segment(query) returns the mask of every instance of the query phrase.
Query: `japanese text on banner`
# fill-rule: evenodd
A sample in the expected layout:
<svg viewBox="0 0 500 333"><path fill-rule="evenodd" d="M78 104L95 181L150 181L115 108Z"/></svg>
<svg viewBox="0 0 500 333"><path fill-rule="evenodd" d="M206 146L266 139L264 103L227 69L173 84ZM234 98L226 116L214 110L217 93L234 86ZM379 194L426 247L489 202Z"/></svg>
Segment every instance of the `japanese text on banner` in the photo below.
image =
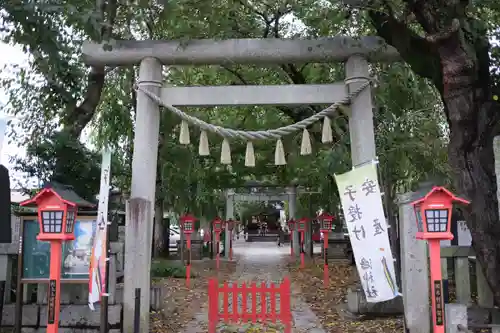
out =
<svg viewBox="0 0 500 333"><path fill-rule="evenodd" d="M396 283L393 257L391 251L386 222L378 180L376 166L374 162L340 175L335 175L338 187L345 219L362 286L368 302L380 302L392 299L399 295Z"/></svg>

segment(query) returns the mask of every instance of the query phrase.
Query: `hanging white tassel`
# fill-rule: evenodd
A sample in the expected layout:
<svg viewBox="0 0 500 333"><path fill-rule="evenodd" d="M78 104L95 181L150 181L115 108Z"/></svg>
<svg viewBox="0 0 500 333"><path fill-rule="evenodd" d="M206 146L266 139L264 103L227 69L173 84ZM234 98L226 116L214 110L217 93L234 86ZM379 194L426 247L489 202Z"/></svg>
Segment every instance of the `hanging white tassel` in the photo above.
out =
<svg viewBox="0 0 500 333"><path fill-rule="evenodd" d="M331 125L331 121L329 117L328 116L324 117L324 118L322 130L322 143L329 143L333 142L333 137Z"/></svg>
<svg viewBox="0 0 500 333"><path fill-rule="evenodd" d="M253 144L250 140L249 142L248 140L246 148L245 161L245 166L248 167L255 167L255 157Z"/></svg>
<svg viewBox="0 0 500 333"><path fill-rule="evenodd" d="M210 155L209 148L208 136L206 131L204 130L202 130L200 134L199 145L199 155L202 156L208 156Z"/></svg>
<svg viewBox="0 0 500 333"><path fill-rule="evenodd" d="M221 164L230 165L232 162L231 157L231 153L229 141L225 137L222 143L221 154L221 158L220 160Z"/></svg>
<svg viewBox="0 0 500 333"><path fill-rule="evenodd" d="M184 120L182 120L180 130L179 140L180 144L185 145L189 145L190 143L190 139L189 128L188 123Z"/></svg>
<svg viewBox="0 0 500 333"><path fill-rule="evenodd" d="M286 165L286 160L285 156L284 147L281 139L278 139L277 141L275 153L275 165Z"/></svg>
<svg viewBox="0 0 500 333"><path fill-rule="evenodd" d="M308 130L305 128L304 128L302 137L300 154L303 155L309 155L312 153L312 149L310 136Z"/></svg>

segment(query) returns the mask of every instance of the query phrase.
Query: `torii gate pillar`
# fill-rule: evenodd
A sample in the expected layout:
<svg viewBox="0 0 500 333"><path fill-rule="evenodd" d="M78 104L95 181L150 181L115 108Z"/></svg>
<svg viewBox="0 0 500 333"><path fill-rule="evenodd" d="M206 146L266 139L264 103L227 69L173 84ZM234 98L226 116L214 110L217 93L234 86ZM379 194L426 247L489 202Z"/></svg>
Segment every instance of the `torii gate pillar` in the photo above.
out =
<svg viewBox="0 0 500 333"><path fill-rule="evenodd" d="M134 332L134 310L135 288L141 288L140 332L145 333L149 331L150 283L151 247L152 242L156 176L159 132L160 116L159 105L143 93L138 90L132 167L131 198L127 207L125 241L124 287L123 332L130 333ZM155 58L145 58L140 65L138 83L155 94L159 94L162 82L162 64ZM146 202L142 206L134 203L141 199Z"/></svg>
<svg viewBox="0 0 500 333"><path fill-rule="evenodd" d="M351 111L349 119L349 127L351 147L351 156L353 168L368 161L376 159L376 152L373 117L373 108L371 90L369 87L361 92L351 103ZM346 77L345 82L350 92L354 90L370 79L368 61L363 56L357 55L350 56L345 65Z"/></svg>

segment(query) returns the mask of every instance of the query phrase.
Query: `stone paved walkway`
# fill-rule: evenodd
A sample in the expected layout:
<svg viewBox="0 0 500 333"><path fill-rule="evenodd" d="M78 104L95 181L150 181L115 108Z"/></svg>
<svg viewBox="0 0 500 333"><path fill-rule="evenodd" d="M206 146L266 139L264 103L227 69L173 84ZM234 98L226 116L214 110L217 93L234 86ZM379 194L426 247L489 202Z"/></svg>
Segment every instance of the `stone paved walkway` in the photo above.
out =
<svg viewBox="0 0 500 333"><path fill-rule="evenodd" d="M247 283L256 282L264 282L269 285L271 283L280 283L288 273L285 263L286 258L289 254L289 247L277 247L275 243L264 243L237 241L234 245L234 254L238 261L236 271L229 282ZM321 325L319 320L306 303L302 300L298 291L293 286L292 280L292 295L291 304L294 323L293 332L298 333L325 333ZM196 315L195 319L184 329L183 333L206 333L208 324L208 310L205 306L202 312ZM251 324L237 326L221 323L218 327L218 333L231 332L265 332L265 329L253 329ZM271 329L268 328L267 332L283 332L282 325L274 325ZM240 295L238 299L238 308L241 309L243 302ZM260 297L257 297L257 308L260 309ZM251 305L251 302L248 298L247 303L249 309ZM269 309L269 297L267 297L267 306ZM233 300L230 296L229 303ZM279 311L279 304L276 310Z"/></svg>

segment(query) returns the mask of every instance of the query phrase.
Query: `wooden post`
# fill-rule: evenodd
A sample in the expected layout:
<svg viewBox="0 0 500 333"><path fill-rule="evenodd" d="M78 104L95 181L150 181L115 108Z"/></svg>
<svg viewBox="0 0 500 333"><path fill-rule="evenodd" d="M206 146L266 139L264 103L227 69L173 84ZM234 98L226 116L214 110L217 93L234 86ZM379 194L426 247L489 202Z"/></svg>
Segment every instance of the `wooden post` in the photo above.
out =
<svg viewBox="0 0 500 333"><path fill-rule="evenodd" d="M489 308L493 308L494 303L493 294L487 282L483 272L482 268L476 259L476 278L477 284L478 306L480 307Z"/></svg>
<svg viewBox="0 0 500 333"><path fill-rule="evenodd" d="M455 272L456 299L457 303L468 305L472 304L471 303L471 285L470 276L469 261L468 257L459 257L454 258Z"/></svg>

